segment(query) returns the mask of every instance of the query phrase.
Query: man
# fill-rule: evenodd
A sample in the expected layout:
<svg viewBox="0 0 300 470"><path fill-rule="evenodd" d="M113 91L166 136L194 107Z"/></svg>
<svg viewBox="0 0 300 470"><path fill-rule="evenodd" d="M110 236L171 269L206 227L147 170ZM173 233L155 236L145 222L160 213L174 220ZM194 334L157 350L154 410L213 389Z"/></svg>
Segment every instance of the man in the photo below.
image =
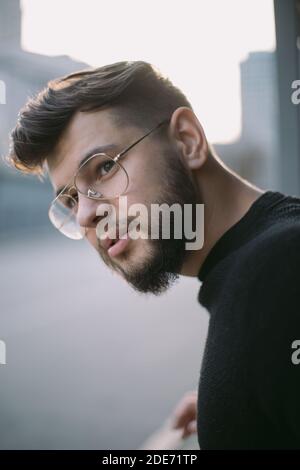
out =
<svg viewBox="0 0 300 470"><path fill-rule="evenodd" d="M274 191L264 191L239 176L223 163L209 143L191 105L182 92L147 62L121 62L90 70L81 71L53 81L21 110L17 124L12 133L10 160L20 170L39 174L47 172L57 195L50 206L49 215L52 222L62 233L73 239L86 237L106 264L139 292L159 295L166 291L181 275L197 277L202 283L198 299L210 314L209 329L199 381L198 394L189 392L174 412L174 427L181 428L184 437L195 431L196 420L200 449L300 448L299 366L295 355L300 334L300 302L298 297L300 230L300 199ZM163 238L144 238L131 239L129 231L121 231L121 221L116 224L116 234L104 237L99 227L105 215L103 209L120 211L118 202L125 194L128 208L139 202L149 209L155 203L178 204L182 208L204 204L204 245L197 249L186 249L186 236ZM195 212L190 220L195 222Z"/></svg>

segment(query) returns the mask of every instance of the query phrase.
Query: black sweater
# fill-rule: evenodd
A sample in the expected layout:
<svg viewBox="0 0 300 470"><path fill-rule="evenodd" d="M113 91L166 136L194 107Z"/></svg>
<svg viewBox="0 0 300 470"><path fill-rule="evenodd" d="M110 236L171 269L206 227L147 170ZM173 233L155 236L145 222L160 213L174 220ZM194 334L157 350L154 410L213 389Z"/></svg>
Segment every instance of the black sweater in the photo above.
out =
<svg viewBox="0 0 300 470"><path fill-rule="evenodd" d="M252 205L245 215L218 240L207 256L198 274L198 278L202 283L198 296L199 302L207 309L209 316L209 326L198 386L198 440L201 449L300 449L300 365L292 363L292 355L297 355L297 349L292 348L292 343L300 338L300 198L266 190Z"/></svg>

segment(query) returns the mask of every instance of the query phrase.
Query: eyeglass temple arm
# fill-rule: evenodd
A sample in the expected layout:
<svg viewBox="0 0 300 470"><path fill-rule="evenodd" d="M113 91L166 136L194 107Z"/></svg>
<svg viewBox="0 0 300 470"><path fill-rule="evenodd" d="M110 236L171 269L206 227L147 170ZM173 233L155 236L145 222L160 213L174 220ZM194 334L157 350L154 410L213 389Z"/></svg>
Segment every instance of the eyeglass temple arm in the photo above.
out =
<svg viewBox="0 0 300 470"><path fill-rule="evenodd" d="M170 119L166 119L153 128L147 133L139 139L132 144L127 148L118 154L114 159L116 161L117 161L127 152L133 147L145 138L151 133L155 130L162 126L164 124L168 122L169 122Z"/></svg>

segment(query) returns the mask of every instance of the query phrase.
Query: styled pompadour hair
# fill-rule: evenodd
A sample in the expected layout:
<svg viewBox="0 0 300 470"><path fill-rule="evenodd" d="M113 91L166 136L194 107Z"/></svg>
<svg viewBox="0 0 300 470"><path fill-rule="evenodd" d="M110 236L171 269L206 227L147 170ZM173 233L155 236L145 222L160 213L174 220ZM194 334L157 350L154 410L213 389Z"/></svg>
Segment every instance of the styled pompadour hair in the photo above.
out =
<svg viewBox="0 0 300 470"><path fill-rule="evenodd" d="M162 120L170 118L175 109L182 106L192 107L185 95L152 65L143 61L123 61L96 68L86 69L64 76L48 82L47 86L34 97L30 99L20 111L16 125L10 134L11 144L8 159L13 166L21 171L40 175L44 174L44 164L46 159L55 149L62 134L73 116L77 111L88 112L107 108L111 110L114 121L118 125L133 125L146 130L155 125Z"/></svg>

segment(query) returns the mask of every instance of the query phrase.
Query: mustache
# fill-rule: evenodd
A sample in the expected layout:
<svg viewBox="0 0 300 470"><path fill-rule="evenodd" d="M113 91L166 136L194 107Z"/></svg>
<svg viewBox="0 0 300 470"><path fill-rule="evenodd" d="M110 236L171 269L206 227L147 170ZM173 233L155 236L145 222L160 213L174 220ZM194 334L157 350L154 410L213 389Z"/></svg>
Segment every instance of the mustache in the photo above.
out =
<svg viewBox="0 0 300 470"><path fill-rule="evenodd" d="M98 240L102 239L102 240L108 237L113 239L120 238L128 233L130 237L130 232L137 229L139 226L139 233L145 232L144 223L147 229L147 235L149 231L149 225L148 221L140 220L136 221L137 217L135 216L129 216L129 217L121 219L116 220L112 218L105 221L101 220L98 223L96 227L96 233Z"/></svg>

